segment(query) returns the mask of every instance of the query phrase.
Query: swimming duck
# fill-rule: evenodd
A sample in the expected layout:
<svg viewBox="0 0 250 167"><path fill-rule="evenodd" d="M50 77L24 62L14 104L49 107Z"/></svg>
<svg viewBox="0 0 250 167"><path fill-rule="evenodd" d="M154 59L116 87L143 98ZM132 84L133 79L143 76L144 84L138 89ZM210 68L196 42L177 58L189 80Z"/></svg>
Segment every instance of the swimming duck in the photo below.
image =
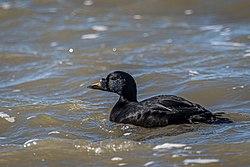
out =
<svg viewBox="0 0 250 167"><path fill-rule="evenodd" d="M106 78L102 78L99 82L95 83L88 87L88 88L111 92L118 94L120 96L119 99L113 108L110 114L110 121L118 123L131 124L148 128L151 127L159 127L166 126L171 124L194 123L202 122L203 123L212 123L219 119L216 114L214 114L202 106L198 104L189 101L181 97L173 95L160 95L149 98L140 102L137 101L137 90L136 83L133 77L129 74L125 72L121 71L116 71L109 74Z"/></svg>

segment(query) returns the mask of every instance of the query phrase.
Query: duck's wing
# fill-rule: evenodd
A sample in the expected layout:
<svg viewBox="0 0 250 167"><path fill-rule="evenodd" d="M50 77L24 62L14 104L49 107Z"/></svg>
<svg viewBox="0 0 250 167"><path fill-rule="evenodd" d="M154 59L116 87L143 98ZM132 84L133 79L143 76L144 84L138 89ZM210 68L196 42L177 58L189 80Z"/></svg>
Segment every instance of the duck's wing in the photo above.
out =
<svg viewBox="0 0 250 167"><path fill-rule="evenodd" d="M160 113L161 117L163 117L168 120L168 124L175 124L189 122L202 122L211 123L215 117L211 112L200 105L195 103L193 103L181 97L172 95L160 95L162 96L158 96L147 99L139 103L145 107L145 108L149 108L149 109L151 113L150 115L159 115Z"/></svg>

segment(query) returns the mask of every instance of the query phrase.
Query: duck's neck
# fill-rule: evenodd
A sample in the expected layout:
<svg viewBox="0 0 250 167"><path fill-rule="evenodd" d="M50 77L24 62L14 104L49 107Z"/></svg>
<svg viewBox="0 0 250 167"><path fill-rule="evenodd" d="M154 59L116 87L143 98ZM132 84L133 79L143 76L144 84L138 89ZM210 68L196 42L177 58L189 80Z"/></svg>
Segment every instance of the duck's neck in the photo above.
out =
<svg viewBox="0 0 250 167"><path fill-rule="evenodd" d="M129 96L125 96L121 95L117 103L121 103L134 102L138 102L137 99L136 95L134 95L130 94Z"/></svg>
<svg viewBox="0 0 250 167"><path fill-rule="evenodd" d="M120 122L118 118L118 116L122 113L123 113L124 108L126 108L125 106L129 104L131 102L137 102L137 98L136 97L130 98L129 99L123 96L120 96L119 100L117 102L111 111L110 116L110 121L116 122Z"/></svg>

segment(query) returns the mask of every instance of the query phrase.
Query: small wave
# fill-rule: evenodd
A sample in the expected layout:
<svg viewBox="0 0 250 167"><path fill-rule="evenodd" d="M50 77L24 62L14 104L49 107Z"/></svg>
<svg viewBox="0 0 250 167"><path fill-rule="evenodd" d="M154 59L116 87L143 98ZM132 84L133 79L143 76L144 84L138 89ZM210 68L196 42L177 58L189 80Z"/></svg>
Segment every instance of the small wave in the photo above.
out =
<svg viewBox="0 0 250 167"><path fill-rule="evenodd" d="M119 161L124 159L120 157L114 157L110 159L112 160L110 161Z"/></svg>
<svg viewBox="0 0 250 167"><path fill-rule="evenodd" d="M99 37L99 34L85 34L81 36L81 39L95 39Z"/></svg>
<svg viewBox="0 0 250 167"><path fill-rule="evenodd" d="M232 42L220 42L214 41L216 42L211 42L211 45L220 46L229 46L238 47L242 47L246 45L242 43Z"/></svg>
<svg viewBox="0 0 250 167"><path fill-rule="evenodd" d="M162 149L166 149L179 148L187 146L185 145L187 144L182 144L168 143L163 143L165 144L158 145L153 148L155 150Z"/></svg>
<svg viewBox="0 0 250 167"><path fill-rule="evenodd" d="M203 159L200 158L196 159L185 159L183 162L185 165L197 163L198 164L205 164L219 162L219 159Z"/></svg>
<svg viewBox="0 0 250 167"><path fill-rule="evenodd" d="M92 29L96 31L104 31L108 30L108 27L107 26L95 25L91 27L93 28Z"/></svg>
<svg viewBox="0 0 250 167"><path fill-rule="evenodd" d="M221 25L211 25L207 26L204 26L200 28L202 31L211 31L218 32L222 30L223 28L223 26Z"/></svg>

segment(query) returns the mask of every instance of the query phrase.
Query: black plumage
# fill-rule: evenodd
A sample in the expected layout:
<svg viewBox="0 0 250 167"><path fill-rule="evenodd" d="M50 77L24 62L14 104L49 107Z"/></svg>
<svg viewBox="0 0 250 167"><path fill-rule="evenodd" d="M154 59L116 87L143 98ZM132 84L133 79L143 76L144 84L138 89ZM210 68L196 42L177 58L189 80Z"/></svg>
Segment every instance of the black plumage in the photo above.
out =
<svg viewBox="0 0 250 167"><path fill-rule="evenodd" d="M166 126L171 124L194 123L199 122L208 123L212 123L220 120L223 122L232 122L228 119L224 118L218 118L216 114L214 114L200 105L189 101L181 97L173 95L161 95L149 98L140 102L137 101L137 92L136 83L132 76L126 72L120 71L116 71L111 73L105 78L101 79L100 82L95 83L87 88L97 89L105 91L117 93L120 97L110 113L110 121L114 122L127 124L131 124L144 127L159 127Z"/></svg>

